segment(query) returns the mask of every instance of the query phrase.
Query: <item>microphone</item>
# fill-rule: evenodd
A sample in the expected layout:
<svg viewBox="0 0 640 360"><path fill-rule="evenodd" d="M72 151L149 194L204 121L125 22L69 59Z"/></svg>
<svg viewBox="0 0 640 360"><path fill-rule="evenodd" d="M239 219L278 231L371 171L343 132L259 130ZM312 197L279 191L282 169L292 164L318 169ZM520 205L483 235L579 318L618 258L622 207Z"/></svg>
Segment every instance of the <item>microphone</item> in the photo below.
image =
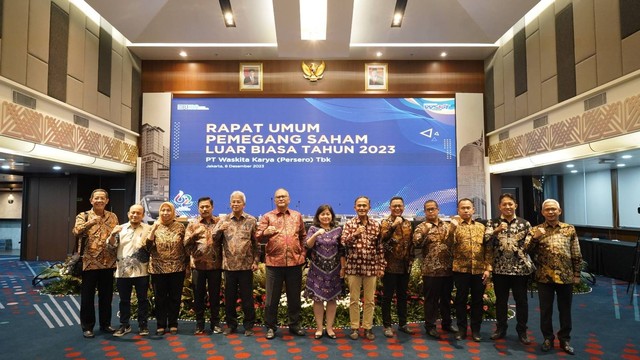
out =
<svg viewBox="0 0 640 360"><path fill-rule="evenodd" d="M270 199L270 202L272 210L274 209L274 201L272 196Z"/></svg>

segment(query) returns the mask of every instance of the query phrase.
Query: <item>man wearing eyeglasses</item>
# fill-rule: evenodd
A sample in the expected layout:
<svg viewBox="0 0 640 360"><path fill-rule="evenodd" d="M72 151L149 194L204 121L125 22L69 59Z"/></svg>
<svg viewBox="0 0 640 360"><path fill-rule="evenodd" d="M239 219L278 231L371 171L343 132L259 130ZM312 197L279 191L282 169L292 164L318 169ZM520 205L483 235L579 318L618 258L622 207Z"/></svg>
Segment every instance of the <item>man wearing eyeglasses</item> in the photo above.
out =
<svg viewBox="0 0 640 360"><path fill-rule="evenodd" d="M542 214L545 218L545 222L532 228L525 241L525 249L535 258L537 267L535 274L535 278L537 282L540 310L540 325L544 340L541 345L541 350L548 353L554 346L554 335L552 318L554 299L557 295L557 305L560 323L560 328L557 333L561 349L568 354L574 355L574 349L570 344L572 325L571 312L573 284L579 283L582 263L582 258L578 238L574 226L560 221L562 210L557 200L547 198L542 205Z"/></svg>
<svg viewBox="0 0 640 360"><path fill-rule="evenodd" d="M381 238L385 253L386 266L382 281L383 286L382 314L384 329L384 336L393 337L394 333L392 328L391 305L395 291L397 302L397 310L399 323L398 330L410 335L414 333L407 324L407 298L409 277L413 260L412 225L410 221L402 217L404 210L404 201L402 197L396 196L390 199L389 207L391 214L381 221Z"/></svg>
<svg viewBox="0 0 640 360"><path fill-rule="evenodd" d="M274 195L276 208L261 217L256 233L256 238L265 244L266 286L265 323L267 328L266 339L274 339L277 328L277 313L283 282L286 286L287 308L290 333L303 337L306 333L299 327L301 312L302 267L304 263L306 254L303 242L306 236L304 223L301 214L295 210L289 209L290 197L286 189L277 189Z"/></svg>

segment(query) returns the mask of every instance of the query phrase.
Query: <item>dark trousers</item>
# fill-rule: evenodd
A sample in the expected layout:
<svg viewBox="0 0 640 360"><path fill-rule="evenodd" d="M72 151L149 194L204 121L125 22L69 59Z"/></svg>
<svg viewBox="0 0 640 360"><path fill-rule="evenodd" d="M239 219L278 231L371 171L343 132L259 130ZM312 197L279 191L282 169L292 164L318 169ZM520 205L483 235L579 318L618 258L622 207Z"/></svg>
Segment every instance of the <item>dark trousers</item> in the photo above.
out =
<svg viewBox="0 0 640 360"><path fill-rule="evenodd" d="M183 270L179 272L164 274L151 274L155 300L156 310L157 328L174 327L178 327L178 318L181 302L181 298L185 274Z"/></svg>
<svg viewBox="0 0 640 360"><path fill-rule="evenodd" d="M453 280L452 276L435 277L429 276L423 276L424 307L425 319L425 327L427 330L434 329L438 311L439 311L441 318L441 325L443 328L450 327L452 323L451 314L451 296L453 285Z"/></svg>
<svg viewBox="0 0 640 360"><path fill-rule="evenodd" d="M391 304L393 300L394 291L395 292L397 300L397 310L399 325L402 326L407 324L407 301L409 277L409 273L401 274L397 274L385 272L382 280L383 284L382 313L383 323L384 327L391 327L392 323L391 310Z"/></svg>
<svg viewBox="0 0 640 360"><path fill-rule="evenodd" d="M545 339L554 340L552 314L553 316L553 308L554 298L557 293L557 306L559 314L560 325L560 329L557 334L559 340L562 343L570 341L570 333L572 329L571 309L573 284L542 283L538 282L538 291L540 310L540 321L541 331Z"/></svg>
<svg viewBox="0 0 640 360"><path fill-rule="evenodd" d="M466 309L469 293L471 293L471 308L470 323L472 332L479 332L481 326L483 315L483 296L485 288L482 279L482 274L473 275L469 273L454 272L453 277L457 291L455 299L455 304L457 323L460 333L466 333L467 325L467 313Z"/></svg>
<svg viewBox="0 0 640 360"><path fill-rule="evenodd" d="M149 305L148 298L149 276L140 276L142 277L124 278L116 278L116 284L120 298L119 306L120 316L120 324L127 326L130 324L131 310L131 297L132 289L135 288L138 305L137 312L139 328L147 328L147 322Z"/></svg>
<svg viewBox="0 0 640 360"><path fill-rule="evenodd" d="M111 325L112 310L111 306L113 294L114 269L103 269L99 270L90 270L82 272L81 296L81 305L80 314L82 331L93 330L96 322L94 300L97 287L98 295L99 324L102 329Z"/></svg>
<svg viewBox="0 0 640 360"><path fill-rule="evenodd" d="M210 320L212 331L214 326L219 326L220 322L220 297L222 273L222 269L210 270L204 270L192 269L192 278L194 289L194 307L196 319L196 326L203 330L205 321L204 316L206 305L207 295L208 297L211 316Z"/></svg>
<svg viewBox="0 0 640 360"><path fill-rule="evenodd" d="M266 293L265 316L265 327L275 330L277 329L277 318L278 306L281 295L283 283L285 284L287 302L288 324L290 328L295 328L299 327L301 308L302 265L297 266L283 267L277 267L267 266L266 271Z"/></svg>
<svg viewBox="0 0 640 360"><path fill-rule="evenodd" d="M496 331L505 331L508 327L507 321L508 317L507 313L508 309L508 305L509 291L511 291L516 304L516 319L517 321L516 330L518 334L525 334L527 329L528 313L527 284L529 276L508 275L494 274L493 277L494 288L496 297L496 316L497 320Z"/></svg>
<svg viewBox="0 0 640 360"><path fill-rule="evenodd" d="M244 270L240 271L225 271L225 317L228 327L235 329L238 325L237 314L236 308L237 304L238 294L240 295L242 309L244 316L243 325L245 330L249 330L253 328L255 321L255 313L253 295L253 272L250 270Z"/></svg>

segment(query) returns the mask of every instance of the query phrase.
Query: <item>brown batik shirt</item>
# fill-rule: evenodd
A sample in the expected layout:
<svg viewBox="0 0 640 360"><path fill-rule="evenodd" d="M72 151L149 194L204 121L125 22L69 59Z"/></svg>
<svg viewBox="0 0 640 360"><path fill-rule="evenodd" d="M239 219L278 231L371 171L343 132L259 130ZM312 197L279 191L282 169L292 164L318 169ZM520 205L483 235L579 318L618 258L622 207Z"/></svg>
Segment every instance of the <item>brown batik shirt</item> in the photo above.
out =
<svg viewBox="0 0 640 360"><path fill-rule="evenodd" d="M253 264L258 264L260 256L257 239L255 235L257 227L257 221L255 217L243 212L238 218L232 213L218 224L229 221L229 226L223 233L222 245L223 257L222 269L229 271L235 271L250 270Z"/></svg>
<svg viewBox="0 0 640 360"><path fill-rule="evenodd" d="M99 216L91 210L77 214L75 221L75 225L72 232L75 236L80 238L78 242L84 243L82 263L83 265L83 271L91 270L112 269L116 269L116 258L117 256L115 248L107 247L107 241L113 229L118 223L117 216L113 213L105 210L103 216ZM102 218L99 222L91 226L86 226L86 222L95 217ZM80 250L81 244L78 244Z"/></svg>
<svg viewBox="0 0 640 360"><path fill-rule="evenodd" d="M461 220L455 230L453 249L453 272L468 273L475 275L482 274L486 271L491 271L490 257L490 253L485 245L484 240L485 227L482 223L472 220L467 222Z"/></svg>
<svg viewBox="0 0 640 360"><path fill-rule="evenodd" d="M368 276L377 276L377 274L385 269L386 263L384 256L384 251L380 237L380 225L372 219L368 218L364 233L355 236L356 229L363 224L358 217L354 217L345 224L341 240L346 252L346 267L345 272L347 275Z"/></svg>
<svg viewBox="0 0 640 360"><path fill-rule="evenodd" d="M535 275L536 281L543 283L572 284L575 276L579 278L582 266L582 258L577 234L574 226L569 224L560 222L556 226L552 226L545 222L532 228L527 237L525 243L525 248L533 257L537 267ZM533 235L538 227L544 228L545 234L539 239L533 239Z"/></svg>
<svg viewBox="0 0 640 360"><path fill-rule="evenodd" d="M413 253L412 230L412 225L410 221L403 218L402 223L395 228L391 226L396 218L390 217L381 220L381 237L385 253L386 267L385 272L396 274L405 274L410 272L410 268L414 257Z"/></svg>
<svg viewBox="0 0 640 360"><path fill-rule="evenodd" d="M200 215L189 223L185 232L184 242L185 248L190 257L190 262L191 268L202 270L213 270L222 268L222 257L221 236L216 229L216 225L219 221L218 217L213 216L210 222L205 221Z"/></svg>
<svg viewBox="0 0 640 360"><path fill-rule="evenodd" d="M413 241L415 246L422 249L422 275L432 277L452 276L453 256L453 238L454 234L453 227L450 223L438 220L437 223L431 223L431 228L428 227L429 222L425 221L417 226L414 232Z"/></svg>
<svg viewBox="0 0 640 360"><path fill-rule="evenodd" d="M149 273L154 274L165 274L185 271L188 257L184 245L183 240L185 232L185 226L181 223L177 221L173 221L169 226L160 223L156 229L154 240L147 240L150 252Z"/></svg>

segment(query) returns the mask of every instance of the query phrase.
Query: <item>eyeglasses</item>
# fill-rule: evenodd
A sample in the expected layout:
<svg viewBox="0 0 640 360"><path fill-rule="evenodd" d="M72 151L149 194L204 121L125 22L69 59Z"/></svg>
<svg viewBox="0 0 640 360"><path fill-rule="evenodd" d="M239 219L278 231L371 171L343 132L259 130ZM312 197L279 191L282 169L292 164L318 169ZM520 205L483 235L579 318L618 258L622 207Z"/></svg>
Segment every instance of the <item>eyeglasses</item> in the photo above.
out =
<svg viewBox="0 0 640 360"><path fill-rule="evenodd" d="M276 199L285 198L289 197L286 195L278 195L280 196L275 196Z"/></svg>
<svg viewBox="0 0 640 360"><path fill-rule="evenodd" d="M431 212L436 211L439 209L437 208L427 208L426 207L425 212Z"/></svg>

